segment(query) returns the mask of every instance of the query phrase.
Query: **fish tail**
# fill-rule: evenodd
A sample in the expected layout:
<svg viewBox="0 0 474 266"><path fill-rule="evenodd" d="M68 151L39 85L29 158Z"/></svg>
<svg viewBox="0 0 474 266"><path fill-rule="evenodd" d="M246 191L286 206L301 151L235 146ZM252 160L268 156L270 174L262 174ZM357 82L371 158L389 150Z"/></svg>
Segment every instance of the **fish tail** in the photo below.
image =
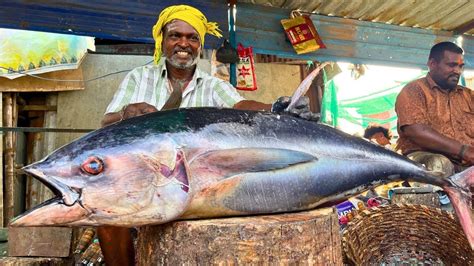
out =
<svg viewBox="0 0 474 266"><path fill-rule="evenodd" d="M470 167L462 172L456 174L448 178L451 184L443 187L447 194L454 208L460 223L467 238L470 244L472 250L474 250L474 225L472 207L472 192L470 191L474 186L474 167Z"/></svg>

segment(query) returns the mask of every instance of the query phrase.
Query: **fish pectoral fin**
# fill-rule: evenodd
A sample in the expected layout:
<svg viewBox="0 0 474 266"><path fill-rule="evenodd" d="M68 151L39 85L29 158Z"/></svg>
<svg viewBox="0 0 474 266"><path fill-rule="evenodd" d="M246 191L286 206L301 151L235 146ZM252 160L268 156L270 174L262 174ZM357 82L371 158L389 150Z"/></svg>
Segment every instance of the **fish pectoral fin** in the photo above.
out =
<svg viewBox="0 0 474 266"><path fill-rule="evenodd" d="M211 171L220 172L223 176L228 176L244 172L256 172L269 171L281 169L297 164L304 163L317 160L317 157L307 153L287 149L269 148L234 148L236 149L216 150L207 152L195 158L190 164L193 167L206 168Z"/></svg>

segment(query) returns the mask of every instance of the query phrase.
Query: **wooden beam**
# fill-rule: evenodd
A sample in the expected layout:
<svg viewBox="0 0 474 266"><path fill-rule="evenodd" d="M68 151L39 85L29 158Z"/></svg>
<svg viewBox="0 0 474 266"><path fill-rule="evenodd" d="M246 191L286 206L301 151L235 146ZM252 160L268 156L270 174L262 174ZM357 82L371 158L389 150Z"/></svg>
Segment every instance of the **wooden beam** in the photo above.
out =
<svg viewBox="0 0 474 266"><path fill-rule="evenodd" d="M39 105L26 105L22 106L19 106L19 111L57 111L57 106Z"/></svg>
<svg viewBox="0 0 474 266"><path fill-rule="evenodd" d="M39 77L26 76L10 80L6 78L0 78L0 92L42 92L63 91L84 90L85 87L82 69L81 68L74 70L69 70L55 71L47 73L35 75Z"/></svg>
<svg viewBox="0 0 474 266"><path fill-rule="evenodd" d="M469 21L468 22L461 25L453 29L453 32L456 34L463 34L471 30L472 29L474 29L474 19L473 19Z"/></svg>
<svg viewBox="0 0 474 266"><path fill-rule="evenodd" d="M356 64L375 64L379 65L426 68L426 62L432 45L442 41L455 41L457 37L452 31L431 30L364 21L344 18L319 15L310 15L312 20L322 40L327 48L318 50L310 53L300 54L296 53L285 35L280 20L289 17L290 10L286 9L263 6L239 2L235 28L236 42L246 46L252 46L254 53L259 54L274 55L280 57L324 62L325 61L341 61ZM463 38L464 57L466 64L465 69L474 69L474 38L466 34ZM255 23L256 19L261 19L261 23Z"/></svg>
<svg viewBox="0 0 474 266"><path fill-rule="evenodd" d="M100 1L3 1L0 10L0 28L7 28L48 32L89 36L103 39L147 43L154 43L151 32L152 27L156 23L158 14L166 7L172 4L189 4L202 11L206 16L208 21L217 22L224 36L228 36L227 17L227 2L222 0L204 0L136 1L126 0L112 2ZM223 41L211 35L207 35L203 47L216 49Z"/></svg>
<svg viewBox="0 0 474 266"><path fill-rule="evenodd" d="M16 257L63 257L61 258L69 257L71 251L72 233L72 228L60 227L10 227L8 230L8 255Z"/></svg>
<svg viewBox="0 0 474 266"><path fill-rule="evenodd" d="M109 54L132 55L153 55L154 53L154 48L155 50L154 44L116 44L112 45L96 45L96 50L88 53L95 54Z"/></svg>

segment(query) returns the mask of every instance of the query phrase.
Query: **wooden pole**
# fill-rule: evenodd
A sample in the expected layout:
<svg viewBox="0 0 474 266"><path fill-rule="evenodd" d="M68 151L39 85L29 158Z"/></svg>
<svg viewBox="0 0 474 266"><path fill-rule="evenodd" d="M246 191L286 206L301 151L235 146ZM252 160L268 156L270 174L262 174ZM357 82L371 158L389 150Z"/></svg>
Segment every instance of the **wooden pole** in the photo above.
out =
<svg viewBox="0 0 474 266"><path fill-rule="evenodd" d="M14 190L15 168L15 132L5 132L5 148L4 152L5 160L5 176L4 199L4 223L6 226L14 216ZM4 123L6 127L16 127L16 122L15 120L16 116L15 112L16 104L16 94L12 93L6 93L4 99Z"/></svg>
<svg viewBox="0 0 474 266"><path fill-rule="evenodd" d="M4 227L4 198L4 171L0 171L0 227ZM0 169L4 169L3 157L4 149L3 140L5 135L3 133L2 135L2 139L0 142ZM0 105L0 109L2 114L3 114L3 94L1 91L0 94L2 101ZM0 124L3 128L3 119L0 119Z"/></svg>
<svg viewBox="0 0 474 266"><path fill-rule="evenodd" d="M32 133L30 139L32 146L32 151L27 161L29 164L40 160L55 149L57 134L52 132L43 132L41 133ZM27 178L26 195L26 209L30 209L37 205L54 196L51 190L36 179L32 178ZM44 112L37 112L37 116L42 119L36 119L31 126L36 127L56 128L56 111L46 111ZM46 97L45 104L48 106L57 106L57 93L51 93Z"/></svg>
<svg viewBox="0 0 474 266"><path fill-rule="evenodd" d="M73 232L71 228L45 227L20 227L14 229L10 228L8 237L9 249L9 255L26 257L30 256L39 257L67 257L70 255ZM52 132L30 133L31 147L31 153L29 153L28 163L32 163L38 161L48 154L53 151L56 146L57 133ZM28 176L27 181L26 209L30 209L35 206L50 198L54 195L50 189L34 178ZM56 128L56 110L48 110L46 111L37 111L34 116L38 118L31 122L33 127L37 127ZM57 106L58 93L49 93L45 99L46 106ZM71 263L65 263L60 265L71 265ZM22 264L19 260L18 265L28 265ZM31 240L28 236L34 236Z"/></svg>

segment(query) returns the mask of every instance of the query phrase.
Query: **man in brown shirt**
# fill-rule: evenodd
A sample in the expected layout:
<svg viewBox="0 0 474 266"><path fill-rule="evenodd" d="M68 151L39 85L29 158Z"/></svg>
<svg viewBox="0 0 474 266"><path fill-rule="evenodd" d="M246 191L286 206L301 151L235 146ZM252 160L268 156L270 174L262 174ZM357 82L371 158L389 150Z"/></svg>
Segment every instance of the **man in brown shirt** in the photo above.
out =
<svg viewBox="0 0 474 266"><path fill-rule="evenodd" d="M414 160L424 164L429 169L443 171L447 176L465 167L474 165L474 91L458 84L464 65L462 48L451 42L442 42L433 46L430 53L428 62L429 72L426 77L414 81L406 85L397 97L395 109L398 116L398 128L399 138L396 146L405 155Z"/></svg>

